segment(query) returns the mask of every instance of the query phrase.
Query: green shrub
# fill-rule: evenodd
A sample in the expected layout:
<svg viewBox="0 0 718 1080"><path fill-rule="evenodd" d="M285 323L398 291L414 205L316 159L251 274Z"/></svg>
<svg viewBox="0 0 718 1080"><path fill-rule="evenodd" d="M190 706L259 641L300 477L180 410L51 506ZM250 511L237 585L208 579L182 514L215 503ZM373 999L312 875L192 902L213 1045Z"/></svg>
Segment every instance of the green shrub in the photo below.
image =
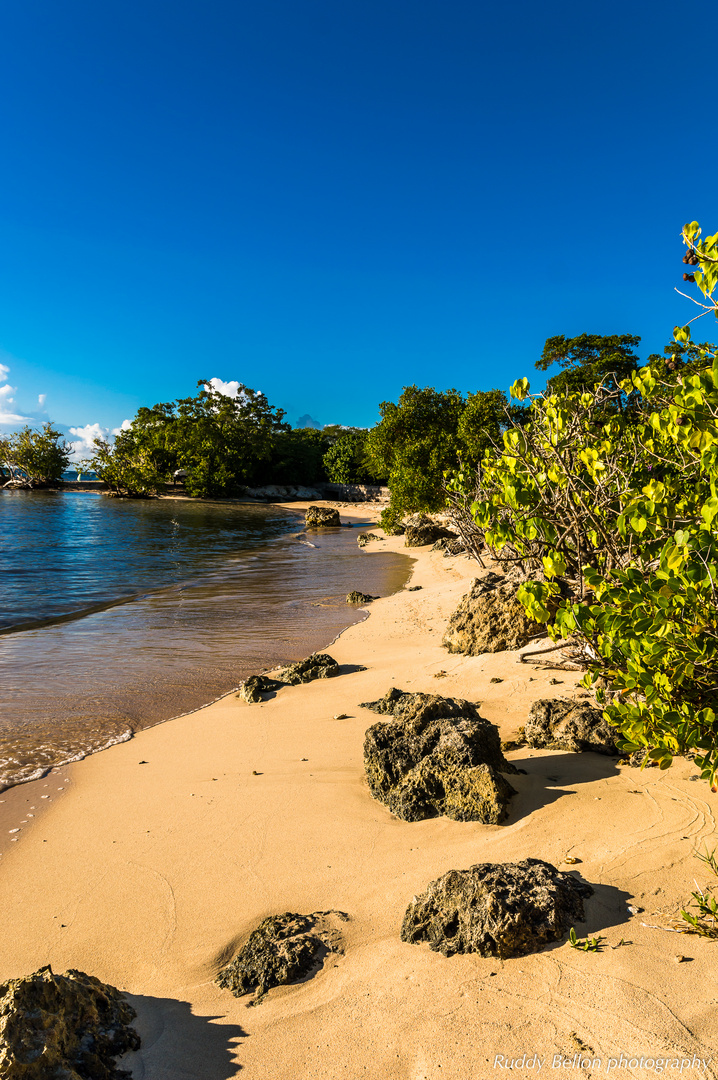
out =
<svg viewBox="0 0 718 1080"><path fill-rule="evenodd" d="M614 388L604 382L591 390L532 397L529 423L505 432L502 451L483 460L470 493L466 478L453 480L452 495L457 514L469 512L488 545L499 558L521 561L529 571L542 571L518 591L528 613L547 625L554 641L571 635L583 643L589 669L587 684L604 677L611 690L598 692L608 720L620 730L626 752L643 748L664 769L676 754L693 753L704 778L718 791L718 354L711 345L695 347L690 372L679 365L647 365ZM701 242L697 222L683 230L691 264L701 267L694 279L704 296L703 313L718 311L712 296L718 280L718 234ZM520 399L530 398L527 379L515 383L511 394ZM690 327L676 328L673 335L681 347L690 342Z"/></svg>

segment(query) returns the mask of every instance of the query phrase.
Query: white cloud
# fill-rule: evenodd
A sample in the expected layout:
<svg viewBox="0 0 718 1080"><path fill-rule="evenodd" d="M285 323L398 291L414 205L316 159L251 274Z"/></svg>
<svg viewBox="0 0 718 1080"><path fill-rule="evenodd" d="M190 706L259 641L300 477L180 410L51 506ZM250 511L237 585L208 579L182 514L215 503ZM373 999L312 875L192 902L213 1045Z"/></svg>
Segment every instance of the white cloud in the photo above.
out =
<svg viewBox="0 0 718 1080"><path fill-rule="evenodd" d="M241 383L235 380L226 382L218 378L212 378L207 385L217 392L226 396L233 398L237 397Z"/></svg>
<svg viewBox="0 0 718 1080"><path fill-rule="evenodd" d="M109 429L97 423L87 424L82 427L69 427L70 434L76 437L74 441L70 441L71 455L72 460L79 460L94 453L94 439L106 439L109 433Z"/></svg>
<svg viewBox="0 0 718 1080"><path fill-rule="evenodd" d="M33 418L24 416L11 411L9 408L14 402L14 394L16 390L7 383L3 386L0 386L0 426L31 422ZM0 364L0 380L6 379L10 369L7 365Z"/></svg>
<svg viewBox="0 0 718 1080"><path fill-rule="evenodd" d="M47 395L45 394L39 394L38 397L38 403L41 408L44 407L46 400Z"/></svg>
<svg viewBox="0 0 718 1080"><path fill-rule="evenodd" d="M112 434L115 436L119 435L123 431L125 431L130 429L132 425L132 421L128 419L124 419L120 427L112 429Z"/></svg>

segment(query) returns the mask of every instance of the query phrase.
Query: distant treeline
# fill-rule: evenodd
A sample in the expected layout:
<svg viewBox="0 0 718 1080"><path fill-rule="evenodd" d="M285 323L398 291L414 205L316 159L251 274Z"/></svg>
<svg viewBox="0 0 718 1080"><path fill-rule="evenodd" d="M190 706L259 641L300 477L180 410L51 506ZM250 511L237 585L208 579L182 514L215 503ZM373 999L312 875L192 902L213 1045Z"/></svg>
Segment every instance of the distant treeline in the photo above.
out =
<svg viewBox="0 0 718 1080"><path fill-rule="evenodd" d="M206 380L199 380L196 395L139 409L130 426L113 440L96 440L93 453L79 468L96 473L115 494L132 497L153 495L179 475L189 496L220 497L238 494L246 487L273 484L310 486L322 482L388 484L392 497L382 523L391 529L408 512L438 510L445 504L444 475L447 471L476 468L487 450L499 443L506 428L522 422L527 410L499 389L464 394L455 389L405 387L397 402L381 402L379 422L371 429L328 426L322 429L290 427L283 410L272 406L265 395L240 384L235 397L220 393ZM638 368L638 359L632 349L641 341L633 335L609 336L585 335L572 339L550 338L535 366L544 370L557 362L564 369L549 381L551 389L565 392L597 384L609 371L620 380ZM40 432L25 428L0 442L0 459L17 480L35 486L56 482L69 464L69 450L58 431L46 423Z"/></svg>

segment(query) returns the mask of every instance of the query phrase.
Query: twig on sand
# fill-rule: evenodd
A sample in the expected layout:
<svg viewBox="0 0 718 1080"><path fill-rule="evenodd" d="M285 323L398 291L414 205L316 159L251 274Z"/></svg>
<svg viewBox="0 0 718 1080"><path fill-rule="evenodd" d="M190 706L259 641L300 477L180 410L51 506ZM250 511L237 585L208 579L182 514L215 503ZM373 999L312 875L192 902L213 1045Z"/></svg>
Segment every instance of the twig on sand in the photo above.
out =
<svg viewBox="0 0 718 1080"><path fill-rule="evenodd" d="M665 927L652 924L647 924L642 922L641 925L642 927L660 930L667 932L673 932L677 933L682 934L686 932L683 928L679 928Z"/></svg>

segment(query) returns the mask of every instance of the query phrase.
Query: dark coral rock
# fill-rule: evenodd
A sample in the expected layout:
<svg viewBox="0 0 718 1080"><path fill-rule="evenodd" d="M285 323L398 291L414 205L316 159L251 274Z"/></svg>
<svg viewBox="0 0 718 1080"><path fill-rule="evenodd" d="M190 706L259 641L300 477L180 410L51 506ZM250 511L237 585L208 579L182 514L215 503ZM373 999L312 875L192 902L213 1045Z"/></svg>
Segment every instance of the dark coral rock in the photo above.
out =
<svg viewBox="0 0 718 1080"><path fill-rule="evenodd" d="M305 659L290 665L279 672L282 682L291 685L296 685L310 682L316 679L334 677L340 673L340 667L334 659L327 654L316 653Z"/></svg>
<svg viewBox="0 0 718 1080"><path fill-rule="evenodd" d="M525 742L531 747L581 752L590 751L610 755L619 754L615 743L619 733L604 719L601 710L576 701L561 699L542 699L534 702L531 707L524 731Z"/></svg>
<svg viewBox="0 0 718 1080"><path fill-rule="evenodd" d="M467 870L452 870L429 885L425 893L413 900L405 914L401 930L401 940L411 943L428 942L431 949L449 956L459 953L477 953L482 956L506 958L520 956L540 950L545 944L561 939L574 923L584 921L583 899L594 893L591 886L541 860L529 858L517 863L479 864Z"/></svg>
<svg viewBox="0 0 718 1080"><path fill-rule="evenodd" d="M495 824L505 817L509 800L515 792L500 772L516 773L515 767L506 761L501 751L498 729L479 714L475 706L468 701L418 693L413 695L393 688L382 700L365 706L392 717L392 721L377 723L367 730L364 743L364 757L367 780L373 796L386 804L395 815L403 820L414 821L443 814L455 820L471 820Z"/></svg>
<svg viewBox="0 0 718 1080"><path fill-rule="evenodd" d="M350 604L366 604L380 598L378 597L369 595L359 591L353 591L347 595L346 602Z"/></svg>
<svg viewBox="0 0 718 1080"><path fill-rule="evenodd" d="M334 508L326 507L312 506L307 509L305 515L305 526L312 528L341 526L340 518L338 510Z"/></svg>
<svg viewBox="0 0 718 1080"><path fill-rule="evenodd" d="M131 1074L116 1068L114 1058L140 1047L140 1037L129 1025L136 1015L135 1011L115 988L77 970L69 970L62 975L55 975L47 965L30 976L10 980L0 985L0 1075L6 1080L118 1080Z"/></svg>
<svg viewBox="0 0 718 1080"><path fill-rule="evenodd" d="M465 553L466 548L462 539L452 534L451 536L445 536L437 540L433 545L432 550L439 550L443 551L444 557L453 557Z"/></svg>
<svg viewBox="0 0 718 1080"><path fill-rule="evenodd" d="M285 684L277 680L269 678L265 676L260 675L258 676L251 676L240 685L239 696L248 703L252 704L263 702L265 694L273 692L279 689Z"/></svg>
<svg viewBox="0 0 718 1080"><path fill-rule="evenodd" d="M389 715L393 715L394 707L397 702L401 699L408 696L405 692L397 688L391 688L382 699L372 702L360 703L360 707L368 709L381 714Z"/></svg>
<svg viewBox="0 0 718 1080"><path fill-rule="evenodd" d="M443 527L430 522L429 524L411 525L407 525L405 537L405 547L411 547L426 546L444 538L456 539L456 534L451 532Z"/></svg>
<svg viewBox="0 0 718 1080"><path fill-rule="evenodd" d="M371 541L377 541L383 539L376 534L364 532L358 535L357 540L359 547L365 547Z"/></svg>
<svg viewBox="0 0 718 1080"><path fill-rule="evenodd" d="M525 645L536 632L537 624L527 616L517 597L517 584L490 574L487 579L476 579L451 617L442 642L449 652L475 655L517 649Z"/></svg>
<svg viewBox="0 0 718 1080"><path fill-rule="evenodd" d="M288 912L266 918L253 932L233 960L219 972L215 981L221 988L230 990L237 998L256 989L258 1002L272 987L297 982L319 964L328 952L342 953L342 936L335 924L338 920L346 921L348 917L345 913L328 911L304 915Z"/></svg>

